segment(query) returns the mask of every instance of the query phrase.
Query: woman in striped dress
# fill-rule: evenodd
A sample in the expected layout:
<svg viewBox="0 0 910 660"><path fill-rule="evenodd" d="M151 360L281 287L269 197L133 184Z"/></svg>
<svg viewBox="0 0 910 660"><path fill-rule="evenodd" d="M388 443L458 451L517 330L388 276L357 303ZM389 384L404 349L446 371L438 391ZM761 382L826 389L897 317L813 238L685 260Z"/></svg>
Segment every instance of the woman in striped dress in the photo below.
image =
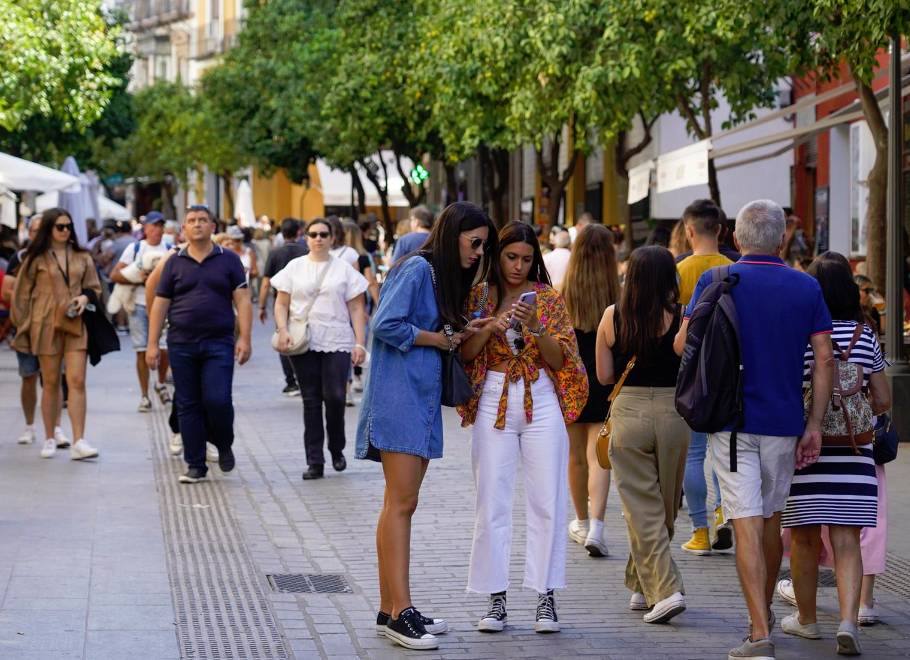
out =
<svg viewBox="0 0 910 660"><path fill-rule="evenodd" d="M783 632L811 639L820 638L816 617L816 589L822 525L828 526L837 577L841 624L837 634L838 653L855 654L860 652L856 626L863 569L860 547L860 530L865 527L875 527L877 523L877 482L871 443L858 446L858 455L852 447L823 446L817 462L795 473L786 507L782 517L782 526L791 530L791 570L798 611L782 620ZM880 346L873 330L864 325L858 290L846 261L833 255L823 255L814 261L807 271L819 281L827 305L834 321L832 339L842 351L847 352L859 325L861 333L849 353L848 361L863 366L863 387L874 413L878 414L890 408L890 394L884 371L885 365ZM812 353L808 348L805 355L805 383L809 382Z"/></svg>

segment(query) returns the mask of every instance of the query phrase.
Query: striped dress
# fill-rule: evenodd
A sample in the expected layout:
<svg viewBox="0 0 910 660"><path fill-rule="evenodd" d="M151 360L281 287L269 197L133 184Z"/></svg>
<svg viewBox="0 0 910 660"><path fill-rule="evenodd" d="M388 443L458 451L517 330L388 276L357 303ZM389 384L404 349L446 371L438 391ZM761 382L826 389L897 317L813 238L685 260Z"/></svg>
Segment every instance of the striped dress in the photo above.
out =
<svg viewBox="0 0 910 660"><path fill-rule="evenodd" d="M806 525L837 525L867 527L875 527L877 523L877 482L871 444L859 446L860 455L856 455L851 447L822 447L820 456L817 462L795 473L782 519L782 527L792 527ZM863 332L850 354L849 362L861 364L864 372L864 388L868 387L870 374L884 371L885 363L877 338L869 326L864 326ZM834 320L832 337L842 349L847 350L857 322ZM804 356L804 382L808 386L813 354L810 346Z"/></svg>

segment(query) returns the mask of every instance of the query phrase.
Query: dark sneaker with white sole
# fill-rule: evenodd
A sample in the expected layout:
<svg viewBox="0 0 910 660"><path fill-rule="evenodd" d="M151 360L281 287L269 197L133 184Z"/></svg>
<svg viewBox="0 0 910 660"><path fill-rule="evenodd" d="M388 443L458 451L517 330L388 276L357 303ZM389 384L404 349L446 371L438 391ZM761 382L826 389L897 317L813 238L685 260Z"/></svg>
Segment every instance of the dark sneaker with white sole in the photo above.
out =
<svg viewBox="0 0 910 660"><path fill-rule="evenodd" d="M436 619L424 616L417 610L418 616L426 631L431 634L436 635L448 632L448 625L445 619ZM390 614L380 611L377 613L376 630L379 635L385 636L386 632L386 627L390 619Z"/></svg>
<svg viewBox="0 0 910 660"><path fill-rule="evenodd" d="M487 613L482 618L478 624L478 630L485 632L501 632L504 628L507 622L506 601L506 592L498 592L490 595L490 601Z"/></svg>
<svg viewBox="0 0 910 660"><path fill-rule="evenodd" d="M544 593L539 593L534 628L536 633L550 633L559 632L560 628L555 603L554 591L552 589Z"/></svg>
<svg viewBox="0 0 910 660"><path fill-rule="evenodd" d="M421 621L420 614L412 606L401 611L397 619L389 619L385 633L388 639L406 648L416 650L430 650L437 649L439 645L438 640L435 636L427 632Z"/></svg>
<svg viewBox="0 0 910 660"><path fill-rule="evenodd" d="M207 478L205 470L198 468L189 468L186 473L179 477L179 483L194 484L203 481Z"/></svg>
<svg viewBox="0 0 910 660"><path fill-rule="evenodd" d="M219 466L223 473L227 473L233 470L235 466L235 458L231 448L230 447L218 448L218 460Z"/></svg>

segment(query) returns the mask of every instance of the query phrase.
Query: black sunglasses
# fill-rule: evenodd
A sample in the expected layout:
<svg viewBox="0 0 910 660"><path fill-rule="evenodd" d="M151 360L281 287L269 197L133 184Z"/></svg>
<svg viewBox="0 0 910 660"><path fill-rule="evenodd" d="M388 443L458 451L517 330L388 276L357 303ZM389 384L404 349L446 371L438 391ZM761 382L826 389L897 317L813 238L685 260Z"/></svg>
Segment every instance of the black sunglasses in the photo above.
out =
<svg viewBox="0 0 910 660"><path fill-rule="evenodd" d="M322 231L317 232L308 232L307 235L310 238L321 238L325 239L331 236L330 232Z"/></svg>
<svg viewBox="0 0 910 660"><path fill-rule="evenodd" d="M478 237L476 237L470 240L470 246L472 250L476 250L482 246L484 247L484 250L486 250L488 246L488 242L483 239Z"/></svg>
<svg viewBox="0 0 910 660"><path fill-rule="evenodd" d="M72 223L55 223L54 228L59 231L72 231Z"/></svg>
<svg viewBox="0 0 910 660"><path fill-rule="evenodd" d="M862 292L868 295L875 293L875 289L873 288L864 288L860 290L862 291Z"/></svg>

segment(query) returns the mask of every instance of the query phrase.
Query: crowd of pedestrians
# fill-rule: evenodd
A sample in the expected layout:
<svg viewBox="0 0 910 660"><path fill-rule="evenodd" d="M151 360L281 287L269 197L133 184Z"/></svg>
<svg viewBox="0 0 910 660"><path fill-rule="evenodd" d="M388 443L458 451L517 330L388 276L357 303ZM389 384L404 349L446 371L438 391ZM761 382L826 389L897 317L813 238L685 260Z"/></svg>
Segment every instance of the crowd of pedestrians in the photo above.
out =
<svg viewBox="0 0 910 660"><path fill-rule="evenodd" d="M728 658L774 658L772 598L776 595L797 609L780 622L783 633L817 640L816 583L819 565L834 565L841 613L835 648L846 656L862 653L857 624L875 624L874 578L884 571L886 524L885 471L873 455L873 441L891 404L879 340L879 298L871 282L838 253L817 255L792 213L767 200L752 201L737 213L731 249L724 213L710 200L695 200L662 245L647 245L620 256L615 233L586 214L572 227L553 226L543 246L531 225L515 222L498 229L482 209L467 202L453 203L436 216L423 205L410 210L407 234L379 243L371 225L331 216L307 222L286 218L273 238L268 223L252 232L235 225L223 229L204 205L189 206L181 227L155 211L141 218L139 233L123 222L104 227L85 249L77 243L69 214L57 208L29 220L29 242L10 260L1 295L11 306L26 428L18 442L33 444L39 380L45 439L39 455L47 459L66 446L76 461L100 455L86 438L86 362L113 348L100 346L92 315L129 328L140 392L139 413L154 409L150 391L171 414L172 448L188 465L179 481L192 485L207 478L209 461L226 473L234 469L232 375L250 357L253 304L261 323L274 322L272 342L284 377L283 395L302 399L304 481L325 478L325 445L334 471L346 470L345 408L362 392L354 455L380 463L386 485L376 532L380 595L376 632L409 649L436 649L449 624L419 612L410 597L411 523L430 461L443 456L442 405L454 406L471 434L471 457L477 499L466 590L488 597L487 610L478 614L477 630L494 633L506 628L515 479L521 466L527 511L523 586L538 594L533 627L540 634L560 631L557 591L565 588L567 540L581 544L593 559L611 554L603 526L612 477L629 535L625 580L630 605L649 624L667 623L688 607L683 575L671 552L677 515L684 499L692 531L681 550L700 556L734 549L750 633ZM679 402L680 373L720 338L702 330L718 308L730 318L738 359L738 408L731 421L705 428L685 417ZM789 553L792 579L777 581L783 554ZM59 424L64 405L74 432L72 444Z"/></svg>

